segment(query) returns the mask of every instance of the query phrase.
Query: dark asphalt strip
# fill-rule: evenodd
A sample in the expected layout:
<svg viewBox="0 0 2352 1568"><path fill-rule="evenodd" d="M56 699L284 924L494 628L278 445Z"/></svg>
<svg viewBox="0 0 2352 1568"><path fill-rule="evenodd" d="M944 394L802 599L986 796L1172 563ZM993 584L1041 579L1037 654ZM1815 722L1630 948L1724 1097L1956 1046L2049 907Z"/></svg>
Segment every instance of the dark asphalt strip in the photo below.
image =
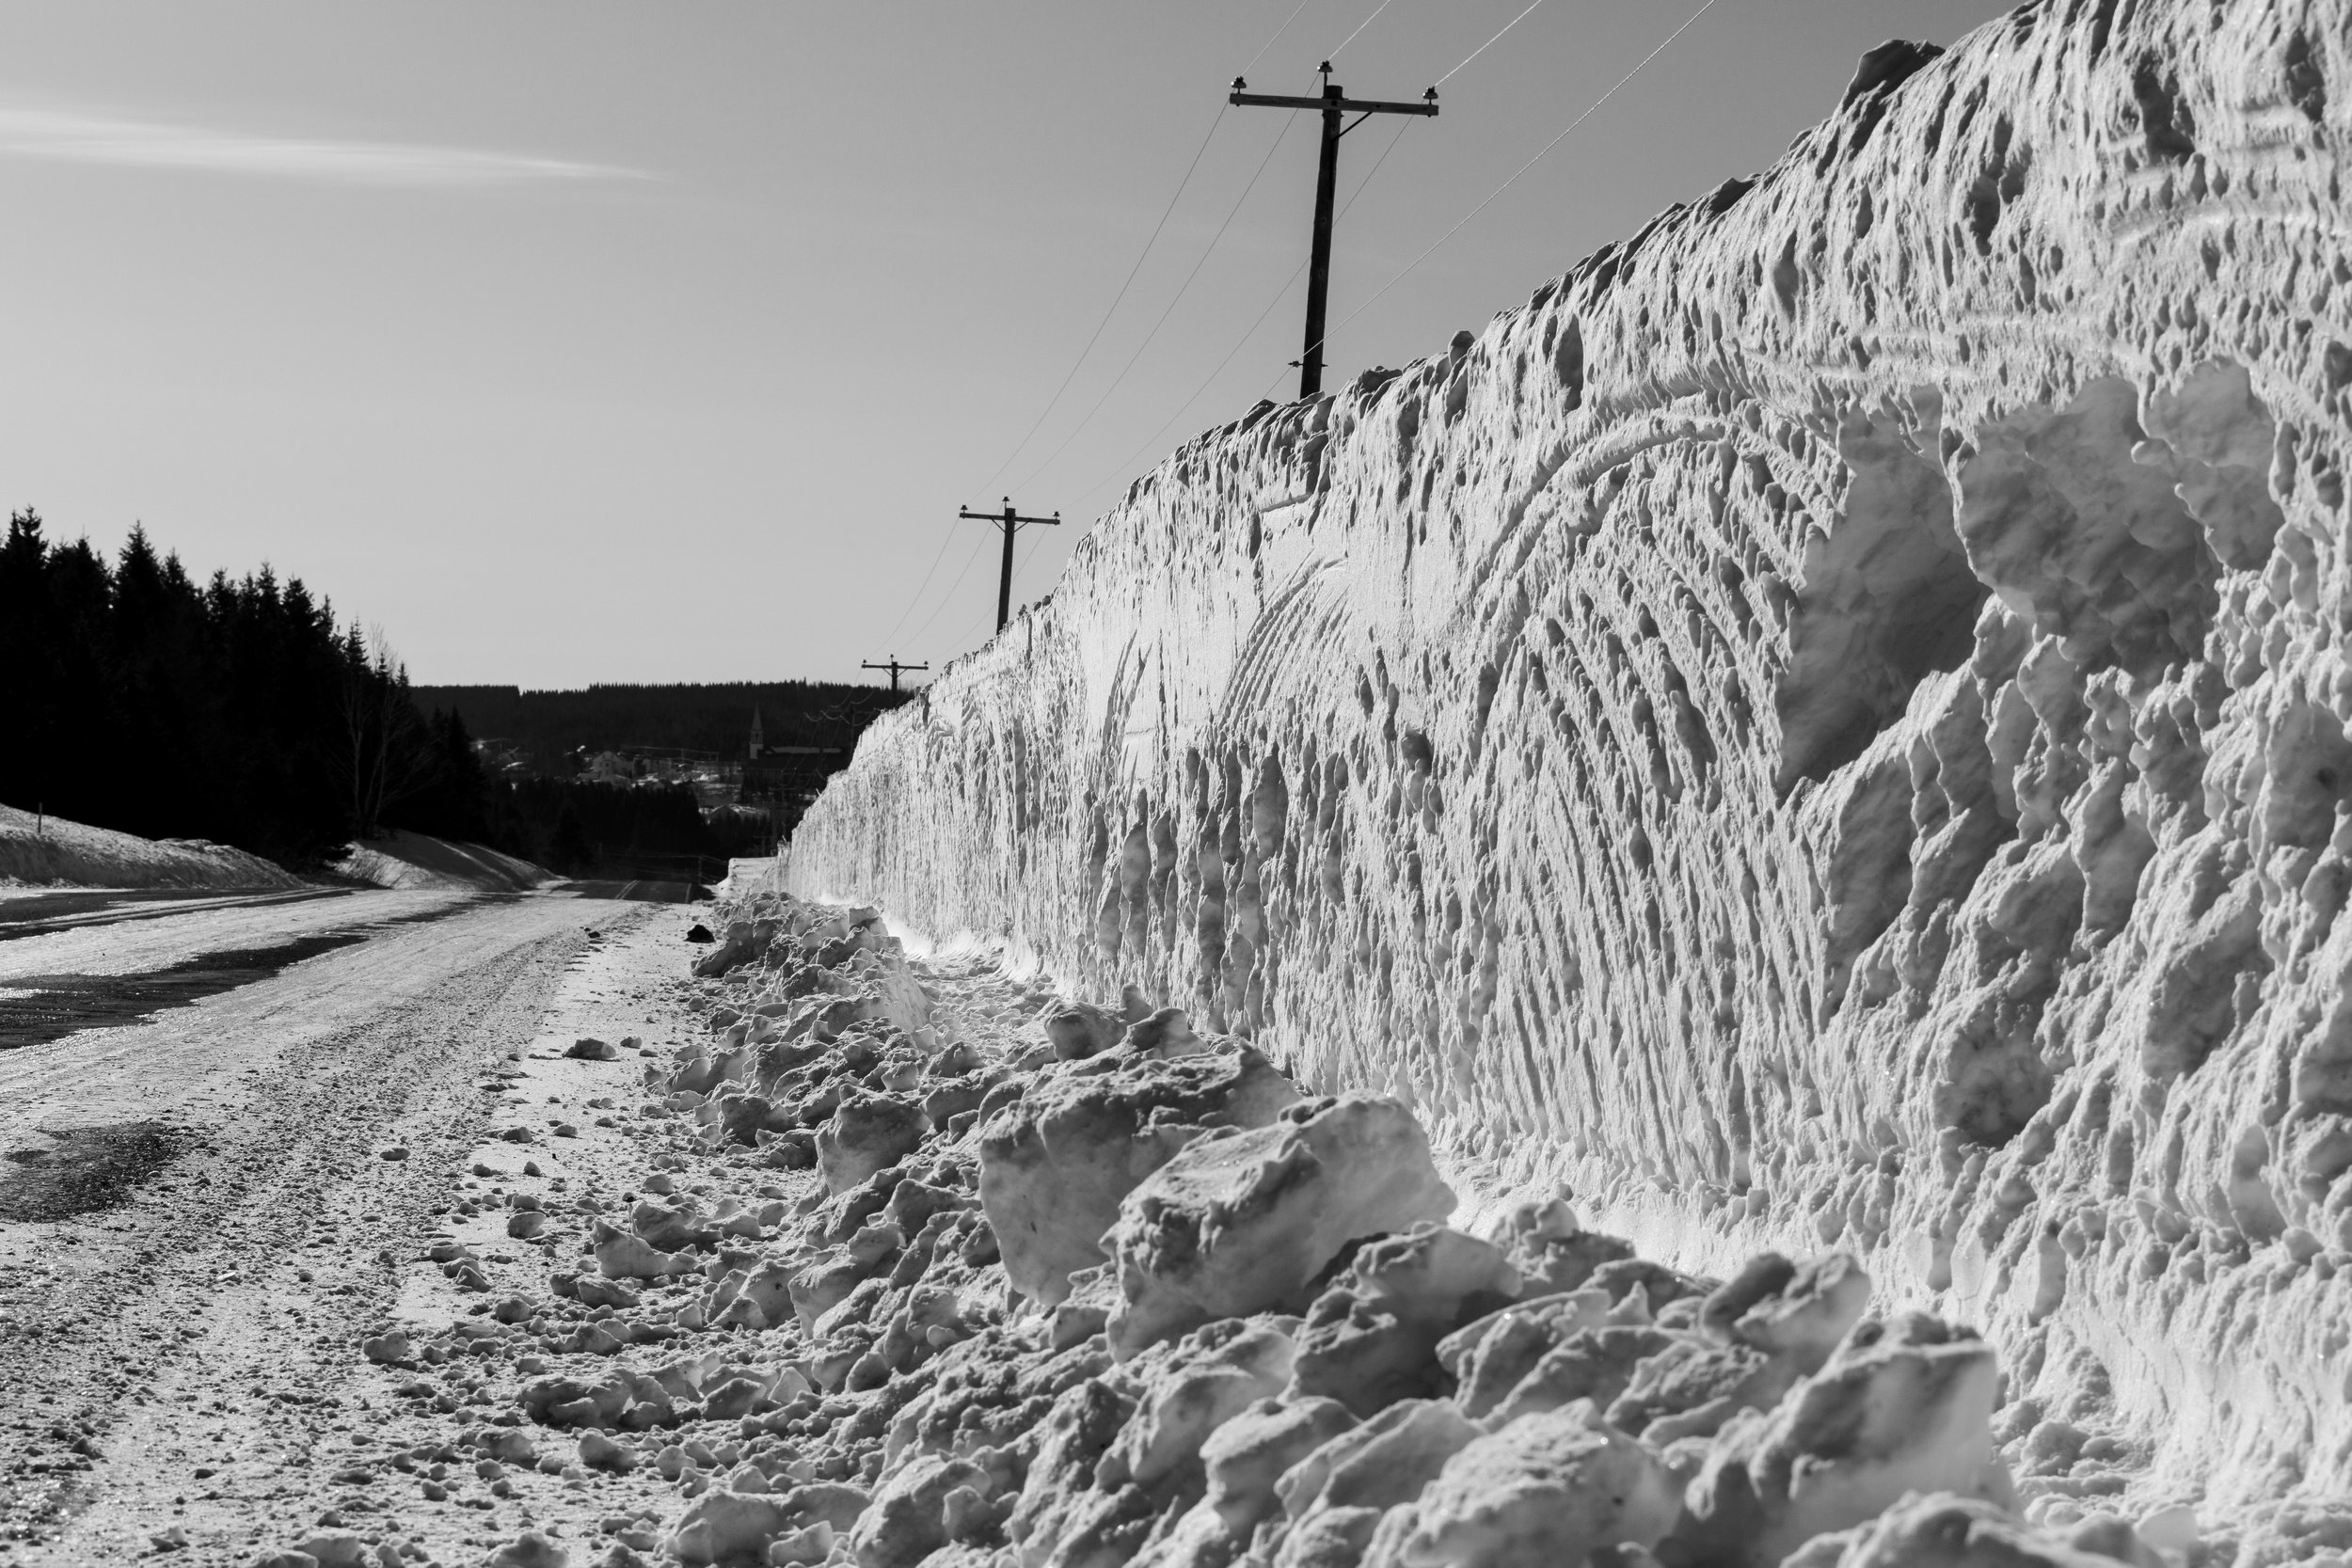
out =
<svg viewBox="0 0 2352 1568"><path fill-rule="evenodd" d="M364 941L365 931L337 931L311 935L269 946L208 954L148 974L120 975L47 974L14 977L4 983L7 990L31 992L27 995L0 995L0 1051L48 1042L81 1030L128 1026L169 1008L190 1006L208 997L265 979L293 963Z"/></svg>
<svg viewBox="0 0 2352 1568"><path fill-rule="evenodd" d="M346 896L350 889L314 888L245 897L214 891L161 890L104 890L87 893L0 899L0 942L133 921L143 921L193 912L191 903L202 909L263 907Z"/></svg>
<svg viewBox="0 0 2352 1568"><path fill-rule="evenodd" d="M271 945L205 954L149 974L112 975L64 974L24 975L0 981L0 1051L44 1043L82 1030L125 1026L267 978L294 963L368 940L372 934L396 927L431 923L473 907L481 900L468 899L353 927L307 935Z"/></svg>

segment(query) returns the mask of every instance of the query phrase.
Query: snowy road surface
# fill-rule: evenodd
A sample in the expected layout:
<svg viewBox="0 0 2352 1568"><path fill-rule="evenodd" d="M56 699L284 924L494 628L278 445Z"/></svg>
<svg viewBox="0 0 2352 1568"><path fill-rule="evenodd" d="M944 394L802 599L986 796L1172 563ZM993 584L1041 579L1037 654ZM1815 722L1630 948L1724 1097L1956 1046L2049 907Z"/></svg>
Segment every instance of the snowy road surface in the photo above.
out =
<svg viewBox="0 0 2352 1568"><path fill-rule="evenodd" d="M19 940L67 928L167 917L198 910L327 899L347 895L345 890L306 887L293 890L230 891L198 889L31 888L0 890L0 941Z"/></svg>
<svg viewBox="0 0 2352 1568"><path fill-rule="evenodd" d="M474 1162L489 1118L525 1098L514 1082L476 1084L485 1066L558 1053L572 1012L595 1001L597 1020L657 1028L661 978L680 973L688 910L663 905L434 891L216 906L0 941L0 1562L80 1561L143 1554L176 1528L195 1537L187 1560L224 1560L267 1528L282 1532L313 1522L320 1503L296 1497L320 1422L368 1425L363 1396L344 1388L356 1325L390 1310L448 1185ZM618 1009L605 976L625 948L633 958L637 1003Z"/></svg>

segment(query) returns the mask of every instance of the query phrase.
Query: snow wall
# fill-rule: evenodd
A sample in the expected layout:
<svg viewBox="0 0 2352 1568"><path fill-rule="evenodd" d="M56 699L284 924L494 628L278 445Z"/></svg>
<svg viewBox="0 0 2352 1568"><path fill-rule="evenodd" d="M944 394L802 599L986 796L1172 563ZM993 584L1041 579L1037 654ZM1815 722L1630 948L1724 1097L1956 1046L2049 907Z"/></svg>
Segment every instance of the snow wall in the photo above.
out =
<svg viewBox="0 0 2352 1568"><path fill-rule="evenodd" d="M2027 1490L2203 1497L2208 1510L2352 1488L2352 670L2345 502L2352 266L2341 186L2352 118L2352 4L2076 0L2024 8L1950 50L1892 44L1867 56L1836 113L1767 171L1676 208L1432 358L1202 435L1137 483L1083 542L1053 596L874 728L798 832L787 880L802 895L874 902L915 934L994 938L1077 995L1115 1002L1128 986L1260 1044L1318 1088L1377 1087L1406 1099L1478 1195L1565 1186L1583 1217L1685 1267L1726 1269L1757 1248L1856 1251L1889 1304L1927 1305L1999 1340Z"/></svg>

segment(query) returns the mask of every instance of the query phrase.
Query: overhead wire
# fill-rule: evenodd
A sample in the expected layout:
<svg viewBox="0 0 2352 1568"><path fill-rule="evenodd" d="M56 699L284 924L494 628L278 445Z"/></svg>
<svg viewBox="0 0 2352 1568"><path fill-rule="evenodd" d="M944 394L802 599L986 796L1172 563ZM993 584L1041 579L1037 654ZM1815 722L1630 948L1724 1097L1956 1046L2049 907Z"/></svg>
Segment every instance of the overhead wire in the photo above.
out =
<svg viewBox="0 0 2352 1568"><path fill-rule="evenodd" d="M1279 301L1283 294L1287 294L1291 287L1295 284L1297 277L1304 270L1303 262L1298 272L1295 272L1290 281L1285 284L1282 293L1276 296L1260 314L1257 321L1253 323L1249 332L1245 334L1241 342L1237 343L1232 351L1229 351L1225 360L1220 362L1217 370L1222 371L1224 363L1228 363L1247 341L1249 335L1254 334L1258 325L1263 323L1265 317ZM981 628L985 624L989 614L984 610L981 615L976 618L955 641L955 645L960 646L966 642L974 632ZM1375 162L1372 169L1368 171L1363 181L1359 183L1355 194L1360 194L1363 185L1369 182L1372 174L1377 172L1379 162L1385 161L1388 150L1392 150L1396 137L1392 135L1389 149L1384 149L1381 159ZM1037 555L1033 551L1029 556L1021 562L1015 568L1014 580L1017 585L1022 576L1026 573L1030 564L1037 559ZM1275 146L1279 148L1282 135L1286 135L1289 128L1295 119L1295 111L1292 116L1284 121L1282 131L1278 135ZM1262 176L1267 162L1270 162L1274 148L1270 148L1265 161L1263 160L1257 174ZM1209 249L1203 252L1201 261L1205 261L1207 255L1215 249L1217 240L1213 238ZM1066 438L1062 446L1067 447L1070 439L1073 439L1079 430L1084 428L1084 420L1080 426L1073 431L1070 438ZM1062 448L1057 448L1055 453L1050 454L1045 461L1050 464L1054 457L1057 456ZM1185 406L1189 406L1190 403L1198 399L1200 392L1197 389L1192 398L1188 399ZM1099 483L1096 486L1085 493L1087 497L1103 487ZM1092 418L1092 413L1098 411L1102 405L1099 402L1095 409L1089 412L1089 419ZM1246 199L1250 191L1246 188L1242 198ZM1257 176L1252 176L1251 188L1257 182ZM1168 315L1165 310L1161 319L1163 325ZM1156 335L1159 324L1155 324L1152 335ZM1171 300L1168 309L1172 311L1175 301ZM1348 204L1352 205L1355 195L1351 195ZM1139 345L1136 354L1138 357L1141 353L1142 349ZM1234 212L1238 211L1240 202L1236 202ZM1152 338L1148 336L1145 341L1147 346ZM1218 238L1220 239L1224 229L1220 228ZM1194 271L1198 272L1200 263L1196 263ZM1229 213L1228 223L1230 223L1232 214ZM1183 292L1180 288L1178 298L1182 297ZM1129 362L1130 368L1135 361L1132 357ZM1029 477L1032 481L1037 475L1033 473ZM1166 423L1160 428L1164 432L1167 427ZM1168 423L1174 423L1173 416ZM1042 471L1043 466L1041 464L1038 473ZM1398 133L1401 136L1402 126L1400 125ZM1107 401L1108 391L1104 395L1104 400ZM1345 210L1344 205L1341 210L1343 214ZM1186 280L1188 286L1190 280L1189 275ZM1152 439L1157 439L1156 432ZM1212 377L1216 372L1212 372ZM1121 373L1123 378L1123 370Z"/></svg>
<svg viewBox="0 0 2352 1568"><path fill-rule="evenodd" d="M1163 311L1119 372L1086 414L1056 448L1014 487L1018 489L1027 487L1060 455L1104 407L1160 332L1252 193L1298 116L1295 109L1281 124L1253 175Z"/></svg>
<svg viewBox="0 0 2352 1568"><path fill-rule="evenodd" d="M1715 5L1715 0L1702 0L1702 4L1678 26L1646 54L1607 89L1532 156L1521 165L1508 177L1451 228L1429 245L1371 295L1354 309L1334 326L1327 329L1324 339L1314 346L1319 347L1327 342L1330 333L1349 324L1392 289L1407 276L1415 270L1472 221L1514 184L1564 140L1615 96L1628 84L1703 17ZM1248 341L1280 299L1286 297L1291 288L1295 286L1298 277L1306 269L1303 262L1298 270L1294 273L1283 288L1269 303L1244 335L1242 339L1211 373L1209 377L1179 409L1177 413L1167 421L1133 454L1119 465L1118 472L1122 472L1132 464L1136 456L1139 456L1163 436L1168 428L1175 423L1191 405L1206 389L1231 360ZM1524 8L1494 35L1475 49L1454 67L1438 80L1440 84L1470 63L1523 20L1542 4L1544 0L1534 0L1531 4ZM1352 205L1356 198L1370 182L1373 175L1376 174L1380 163L1385 162L1388 154L1401 139L1402 128L1401 124L1397 135L1391 137L1389 149L1385 150L1380 160L1375 163L1372 170L1368 171L1363 182L1359 182L1355 193L1351 195L1348 205ZM1097 484L1093 489L1084 493L1081 497L1082 500L1089 497L1108 483L1115 482L1117 475L1116 471L1112 480L1107 480ZM1381 0L1381 4L1375 10L1357 30L1359 34L1381 9L1385 8L1388 0ZM1275 386L1278 386L1283 377L1279 372L1267 388L1269 394ZM1054 456L1057 456L1062 448L1057 448L1056 452L1046 460L1049 464ZM1352 41L1356 34L1351 34L1348 40L1343 41L1343 48L1346 42ZM975 622L975 629L986 620L984 615L980 622ZM1096 410L1089 410L1089 420L1092 418L1092 413L1099 410L1099 403ZM1034 471L1031 477L1035 478L1035 472L1042 472L1042 464L1040 468ZM1291 14L1294 21L1297 13L1295 10ZM1260 171L1261 175L1264 166L1262 163ZM1063 447L1068 446L1068 441L1064 440ZM1188 286L1190 279L1189 275L1186 281ZM1284 129L1289 129L1287 120ZM1167 318L1164 312L1162 322ZM1158 329L1155 324L1154 335ZM1214 249L1214 240L1210 248ZM1196 263L1196 273L1200 264ZM1251 183L1255 184L1255 176ZM1232 219L1229 214L1228 223ZM1072 433L1074 439L1075 431ZM1286 20L1285 28L1289 24ZM1206 255L1204 251L1203 261Z"/></svg>
<svg viewBox="0 0 2352 1568"><path fill-rule="evenodd" d="M1421 265L1464 229L1564 140L1609 102L1626 86L1661 54L1676 42L1713 8L1716 0L1702 0L1702 4L1679 25L1663 39L1565 126L1443 234L1426 247L1401 270L1353 309L1333 327L1327 329L1324 340L1313 347L1320 347L1328 341L1331 332L1344 326L1360 315ZM1082 494L1080 499L1084 500L1117 479L1136 459L1161 438L1168 427L1174 424L1206 390L1209 386L1254 335L1266 317L1295 284L1299 276L1307 269L1303 261L1245 333L1242 338L1211 372L1209 376L1163 425L1127 458L1122 460L1110 479L1098 483L1094 488ZM1541 5L1544 0L1534 0L1496 33L1438 80L1440 84L1470 64ZM1352 206L1354 202L1401 139L1403 128L1400 124L1397 134L1391 137L1389 147L1350 196L1347 205ZM1386 7L1390 0L1382 0L1371 15L1342 44L1342 49L1364 29ZM1275 36L1279 38L1304 7L1305 0L1301 0L1301 6L1294 11ZM986 622L985 612L959 641L962 641ZM1065 440L1045 461L1049 464L1069 442ZM1267 389L1269 393L1282 378L1279 373ZM930 620L936 620L937 610L925 624L927 628ZM1089 420L1101 405L1099 402L1096 410L1089 410ZM968 574L971 562L967 561L964 572ZM1152 335L1156 335L1159 324L1155 324ZM1213 239L1210 249L1214 250L1216 241ZM1042 471L1043 464L1031 474ZM1263 162L1259 171L1261 175L1265 166ZM1283 131L1287 132L1290 123L1286 121ZM1185 282L1188 287L1191 277L1189 274ZM1198 272L1200 263L1196 262L1194 272ZM1165 311L1160 321L1166 322ZM1266 51L1261 49L1260 57ZM1281 138L1278 135L1276 146ZM1126 372L1122 368L1121 380ZM1343 214L1347 209L1343 206L1341 210ZM1254 188L1256 176L1251 182ZM1208 253L1203 252L1203 261ZM1149 335L1146 340L1147 344L1151 340ZM1230 225L1232 214L1227 221ZM1219 239L1223 231L1220 228ZM1173 301L1168 309L1173 309ZM1073 429L1073 439L1076 433Z"/></svg>
<svg viewBox="0 0 2352 1568"><path fill-rule="evenodd" d="M1034 550L1017 562L1011 579L1013 606L1016 613L1027 607L1021 603L1020 593L1023 581L1041 556ZM968 645L974 633L985 626L993 612L993 606L982 610L948 646L962 648Z"/></svg>
<svg viewBox="0 0 2352 1568"><path fill-rule="evenodd" d="M1239 74L1245 76L1287 31L1311 0L1299 0L1298 4L1276 31L1248 61Z"/></svg>
<svg viewBox="0 0 2352 1568"><path fill-rule="evenodd" d="M1082 502L1114 482L1136 458L1151 448L1192 405L1247 344L1265 319L1289 293L1306 270L1309 262L1303 261L1277 293L1269 299L1267 304L1211 372L1168 420L1131 454L1118 465L1110 477L1099 482L1079 497ZM1400 121L1389 143L1340 209L1338 215L1343 216L1368 185L1401 140L1405 123ZM1370 26L1393 0L1379 0L1373 9L1341 42L1326 55L1326 63L1336 57ZM1544 1L1536 0L1441 78L1440 83L1457 72ZM1271 47L1273 39L1252 60L1252 64ZM1284 24L1285 30L1298 12L1295 8Z"/></svg>
<svg viewBox="0 0 2352 1568"><path fill-rule="evenodd" d="M1133 285L1191 180L1223 119L1230 103L1219 104L1217 113L1188 164L1177 188L1113 300L1053 395L1041 409L1038 418L1010 451L995 471L977 488L976 494L984 494L1018 458L1020 454L1045 421L1090 354ZM921 602L923 594L952 544L956 532L951 529L944 538L918 588L883 641L894 639ZM1311 0L1299 0L1284 21L1249 59L1242 74L1253 68L1286 32L1307 7ZM1390 0L1382 0L1373 14L1376 16ZM968 560L964 571L968 574L970 563Z"/></svg>
<svg viewBox="0 0 2352 1568"><path fill-rule="evenodd" d="M993 611L985 609L981 614L966 626L953 641L949 645L960 650L966 649L971 645L974 635L985 627ZM1017 569L1016 578L1020 575Z"/></svg>
<svg viewBox="0 0 2352 1568"><path fill-rule="evenodd" d="M1157 334L1159 329L1174 308L1209 255L1214 252L1223 234L1241 206L1263 175L1272 157L1296 119L1296 111L1285 119L1265 157L1253 174L1251 182L1228 215L1225 225L1220 226L1217 235L1214 237L1178 292L1144 341L1131 357L1127 366L1123 367L1120 375L1105 391L1096 404L1057 449L1044 459L1016 488L1023 488L1034 481L1060 453L1101 408L1141 354ZM1145 450L1157 440L1206 390L1208 386L1238 354L1274 309L1289 293L1306 270L1307 263L1303 261L1279 293L1271 298L1240 339L1213 371L1210 375L1185 401L1179 408L1151 437L1114 470L1114 477ZM1397 144L1403 135L1404 125L1401 121L1372 166L1359 182L1345 201L1340 207L1338 215L1343 216L1370 183ZM988 618L988 612L984 610L955 639L954 645L961 646L967 641L973 634L984 626ZM1391 0L1381 0L1374 10L1342 44L1343 48L1363 30ZM1021 562L1015 570L1015 580L1016 586L1037 557L1033 552L1029 557ZM1081 500L1100 491L1112 481L1106 480L1097 483L1082 494ZM1299 10L1295 9L1290 20L1295 20ZM1265 51L1263 47L1260 52L1261 57ZM1253 56L1251 64L1255 64L1257 56ZM970 568L967 562L966 572ZM1299 9L1303 9L1303 1ZM926 626L930 624L927 618Z"/></svg>
<svg viewBox="0 0 2352 1568"><path fill-rule="evenodd" d="M1375 8L1339 46L1328 53L1327 59L1334 59L1350 44L1386 9L1392 0L1382 0Z"/></svg>
<svg viewBox="0 0 2352 1568"><path fill-rule="evenodd" d="M1336 325L1327 328L1323 341L1363 313L1481 214L1553 149L1595 113L1712 8L1717 0L1704 0L1696 10L1456 223ZM1282 378L1278 374L1268 390Z"/></svg>
<svg viewBox="0 0 2352 1568"><path fill-rule="evenodd" d="M1181 299L1209 254L1213 252L1226 229L1231 223L1233 214L1229 214L1225 225L1221 225L1216 237L1213 239L1208 249L1203 252L1200 261L1196 262L1192 272L1188 273L1184 284L1180 285L1177 294L1163 312L1161 317L1134 356L1106 390L1097 404L1072 432L1072 436L1064 440L1061 446L1037 466L1016 489L1025 486L1035 479L1069 443L1101 407L1120 382L1147 345L1156 335L1160 325L1164 325L1168 313L1172 312L1175 305ZM1172 198L1168 212L1164 213L1159 224L1154 229L1152 241L1147 241L1144 256L1139 256L1136 264L1122 286L1119 296L1114 299L1111 311L1106 312L1103 322L1099 324L1093 335L1089 338L1087 349L1082 351L1078 363L1074 363L1069 375L1065 376L1061 388L1057 388L1054 399L1049 403L1045 413L1041 413L1038 424L1041 425L1054 404L1057 403L1086 356L1101 335L1110 317L1125 295L1127 289L1132 283L1143 261L1173 210L1175 204ZM1286 32L1303 11L1310 0L1300 0L1274 34L1269 37L1245 66L1238 76L1246 76ZM1343 41L1339 48L1330 52L1330 56L1334 57L1359 36L1393 0L1380 0L1373 10ZM1243 194L1244 200L1263 172L1266 162L1270 162L1274 150L1287 133L1297 116L1295 110L1290 119L1286 120L1269 149L1266 158L1253 175L1250 186L1246 188ZM983 491L993 486L996 481L1018 455L1020 451L1034 435L1037 426L1033 425L1029 433L1025 435L1003 466L978 488ZM1209 138L1204 138L1200 148L1197 150L1191 164L1187 168L1185 180L1187 183L1208 144ZM1212 123L1211 137L1221 121L1225 107L1230 107L1230 103L1220 107L1218 119ZM1184 185L1181 182L1177 196L1181 197ZM1238 200L1235 205L1235 213L1241 204Z"/></svg>
<svg viewBox="0 0 2352 1568"><path fill-rule="evenodd" d="M1286 299L1307 270L1310 261L1303 261L1217 364L1168 419L1113 468L1110 474L1077 498L1082 504L1125 474L1132 464L1158 442L1199 400L1248 342L1277 306ZM1355 204L1400 142L1409 120L1400 119L1389 142L1335 215L1335 223Z"/></svg>
<svg viewBox="0 0 2352 1568"><path fill-rule="evenodd" d="M1094 348L1133 285L1183 196L1231 105L1221 104L1207 132L1195 151L1179 184L1113 299L1062 380L1035 420L996 469L974 492L982 495L1009 469L1046 420Z"/></svg>
<svg viewBox="0 0 2352 1568"><path fill-rule="evenodd" d="M909 642L919 647L921 635L933 624L946 606L953 600L956 589L961 587L978 557L982 548L988 542L988 534L976 532L974 547L957 577L930 613L909 639Z"/></svg>
<svg viewBox="0 0 2352 1568"><path fill-rule="evenodd" d="M993 612L993 606L985 608L946 646L962 650L970 645L973 635L986 626ZM1023 578L1039 557L1035 550L1017 562L1011 581L1014 589L1018 590ZM1013 598L1014 605L1019 604L1017 591Z"/></svg>
<svg viewBox="0 0 2352 1568"><path fill-rule="evenodd" d="M908 601L898 621L891 629L881 641L885 646L895 638L922 599L924 594L956 536L955 531L951 529L944 536L941 545L915 593ZM895 658L895 649L890 652Z"/></svg>
<svg viewBox="0 0 2352 1568"><path fill-rule="evenodd" d="M1501 29L1437 80L1433 87L1439 86L1465 68L1543 4L1546 0L1534 0Z"/></svg>
<svg viewBox="0 0 2352 1568"><path fill-rule="evenodd" d="M1051 415L1127 295L1189 183L1231 105L1222 103L1188 164L1177 187L1116 294L1070 368L1038 417L996 469L973 493L984 495L1013 463ZM922 596L956 537L952 528L945 536L915 594L908 601L898 621L882 640L886 643L895 638L922 600Z"/></svg>

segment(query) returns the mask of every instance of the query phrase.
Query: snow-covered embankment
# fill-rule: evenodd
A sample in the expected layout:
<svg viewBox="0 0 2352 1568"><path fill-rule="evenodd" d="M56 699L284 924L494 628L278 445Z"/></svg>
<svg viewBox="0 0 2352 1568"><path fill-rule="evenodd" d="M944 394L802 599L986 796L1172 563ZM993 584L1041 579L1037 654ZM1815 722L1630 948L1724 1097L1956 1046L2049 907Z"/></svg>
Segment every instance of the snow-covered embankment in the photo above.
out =
<svg viewBox="0 0 2352 1568"><path fill-rule="evenodd" d="M788 876L801 895L872 900L916 932L999 937L1078 992L1185 1006L1201 1027L1246 1033L1314 1089L1383 1089L1414 1108L1457 1181L1485 1196L1565 1187L1584 1215L1676 1265L1724 1275L1757 1248L1852 1250L1893 1303L1982 1325L2001 1348L2012 1409L2051 1433L2020 1450L2045 1488L2122 1444L2149 1483L2206 1494L2213 1507L2352 1487L2352 673L2344 499L2352 314L2341 214L2352 5L2046 4L1982 28L1947 55L1893 46L1871 56L1836 114L1770 170L1675 210L1433 358L1208 434L1141 480L1082 546L1053 599L875 728L798 833Z"/></svg>
<svg viewBox="0 0 2352 1568"><path fill-rule="evenodd" d="M0 881L105 888L269 889L299 887L300 880L277 865L248 852L205 840L154 840L0 805Z"/></svg>
<svg viewBox="0 0 2352 1568"><path fill-rule="evenodd" d="M478 844L438 838L395 829L378 840L355 842L347 847L336 867L342 874L391 890L473 889L501 892L524 892L558 879L543 867Z"/></svg>

